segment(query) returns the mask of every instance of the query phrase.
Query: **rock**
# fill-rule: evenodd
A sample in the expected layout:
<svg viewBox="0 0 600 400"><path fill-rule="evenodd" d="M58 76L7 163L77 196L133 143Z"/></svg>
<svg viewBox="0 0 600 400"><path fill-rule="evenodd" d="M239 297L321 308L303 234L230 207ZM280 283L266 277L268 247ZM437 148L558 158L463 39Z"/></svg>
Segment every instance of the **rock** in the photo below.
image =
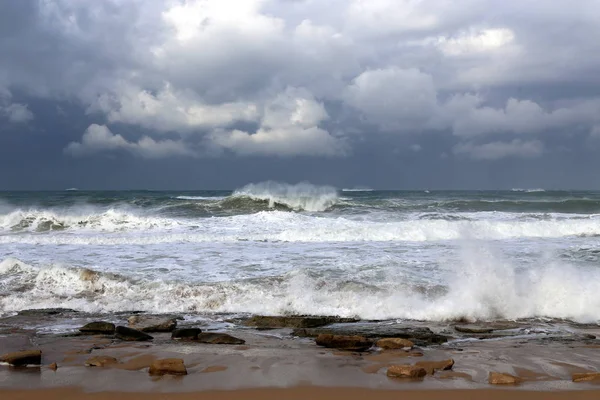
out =
<svg viewBox="0 0 600 400"><path fill-rule="evenodd" d="M198 335L202 332L201 329L195 328L184 328L182 329L177 329L173 331L171 337L172 339L191 340L197 340Z"/></svg>
<svg viewBox="0 0 600 400"><path fill-rule="evenodd" d="M463 333L484 334L493 332L494 330L493 328L489 328L472 325L466 325L464 326L455 326L454 329L459 332Z"/></svg>
<svg viewBox="0 0 600 400"><path fill-rule="evenodd" d="M76 313L78 312L72 309L58 308L50 308L46 309L31 309L19 311L18 314L20 316L46 316L62 314L67 313Z"/></svg>
<svg viewBox="0 0 600 400"><path fill-rule="evenodd" d="M85 325L79 329L80 332L88 334L115 334L115 325L111 323L102 321L95 321L97 322L92 322Z"/></svg>
<svg viewBox="0 0 600 400"><path fill-rule="evenodd" d="M117 326L115 330L115 337L121 340L128 341L144 341L153 340L153 337L145 333L138 330L126 327L121 326Z"/></svg>
<svg viewBox="0 0 600 400"><path fill-rule="evenodd" d="M512 384L513 385L517 384L521 382L521 378L508 374L504 373L490 372L489 375L488 381L490 384L499 385L497 384L504 385L508 385Z"/></svg>
<svg viewBox="0 0 600 400"><path fill-rule="evenodd" d="M332 348L343 350L356 351L364 351L372 347L372 342L364 337L360 336L330 335L332 334L320 334L316 339L316 344L323 347Z"/></svg>
<svg viewBox="0 0 600 400"><path fill-rule="evenodd" d="M42 353L41 350L30 350L28 351L22 351L10 353L4 355L0 358L0 362L4 362L10 365L15 366L38 365L42 364L41 363L41 357Z"/></svg>
<svg viewBox="0 0 600 400"><path fill-rule="evenodd" d="M48 368L54 371L55 371L59 368L58 367L57 363L53 363L49 365Z"/></svg>
<svg viewBox="0 0 600 400"><path fill-rule="evenodd" d="M80 274L80 279L83 281L95 282L100 278L100 274L98 272L88 269L83 269Z"/></svg>
<svg viewBox="0 0 600 400"><path fill-rule="evenodd" d="M323 328L301 328L293 330L293 335L301 337L316 337L322 334L357 336L361 336L369 339L392 338L401 338L411 340L415 345L424 346L433 344L446 343L447 337L442 335L436 334L428 328L414 327L409 327L399 324L392 324L386 325L375 323L359 323L354 324L334 326Z"/></svg>
<svg viewBox="0 0 600 400"><path fill-rule="evenodd" d="M420 367L425 369L428 375L432 375L438 370L451 370L454 364L454 359L447 359L449 360L437 361L420 361L415 364L415 366Z"/></svg>
<svg viewBox="0 0 600 400"><path fill-rule="evenodd" d="M219 344L240 345L246 342L243 340L224 333L201 333L197 335L197 340L202 343L213 344Z"/></svg>
<svg viewBox="0 0 600 400"><path fill-rule="evenodd" d="M388 368L387 373L387 377L398 378L408 378L417 379L425 377L427 374L426 369L410 365L393 365Z"/></svg>
<svg viewBox="0 0 600 400"><path fill-rule="evenodd" d="M356 322L357 319L343 318L332 316L255 316L243 322L243 325L260 328L313 328L336 323Z"/></svg>
<svg viewBox="0 0 600 400"><path fill-rule="evenodd" d="M92 367L104 367L116 364L118 364L118 360L116 358L108 356L97 356L89 358L85 363L85 366Z"/></svg>
<svg viewBox="0 0 600 400"><path fill-rule="evenodd" d="M128 318L129 327L135 329L145 332L171 332L176 329L177 324L177 320L173 318L166 318L153 316L135 315Z"/></svg>
<svg viewBox="0 0 600 400"><path fill-rule="evenodd" d="M149 374L153 376L174 375L187 375L187 370L182 359L161 359L153 362L149 369Z"/></svg>
<svg viewBox="0 0 600 400"><path fill-rule="evenodd" d="M377 341L376 346L383 349L395 349L410 348L414 347L414 343L407 339L399 338L384 338Z"/></svg>
<svg viewBox="0 0 600 400"><path fill-rule="evenodd" d="M586 373L577 373L573 374L572 379L573 382L597 381L600 381L600 372L590 372Z"/></svg>

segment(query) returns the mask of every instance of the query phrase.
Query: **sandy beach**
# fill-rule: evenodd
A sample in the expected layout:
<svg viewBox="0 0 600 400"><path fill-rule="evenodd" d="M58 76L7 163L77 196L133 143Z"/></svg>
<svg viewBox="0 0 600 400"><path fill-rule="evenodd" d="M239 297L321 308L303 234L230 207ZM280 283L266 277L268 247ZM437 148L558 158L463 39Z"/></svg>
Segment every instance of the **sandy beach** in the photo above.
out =
<svg viewBox="0 0 600 400"><path fill-rule="evenodd" d="M556 333L539 332L531 328L531 322L460 325L456 323L436 324L407 324L356 322L335 323L315 328L271 328L247 325L263 324L264 320L235 320L230 329L219 331L231 335L224 338L239 344L216 344L201 341L199 335L192 340L173 339L171 332L152 332L152 341L127 341L117 334L82 334L77 331L54 333L33 329L18 329L17 325L31 325L35 321L62 325L64 318L82 318L72 315L25 315L1 319L4 328L0 334L0 354L26 350L42 350L40 366L17 367L0 364L0 392L3 399L34 399L42 395L47 399L161 399L165 398L184 399L305 399L356 399L368 396L374 399L395 399L400 392L405 399L460 399L485 397L491 399L593 399L600 395L600 379L573 383L574 374L593 373L600 370L600 343L596 337L600 328L596 325L555 324ZM343 342L332 348L317 345L314 334L333 332L347 338L362 334L369 348L357 350L343 349ZM451 361L447 369L438 366L419 379L390 378L386 373L393 365L430 366ZM186 367L186 376L150 376L149 369L156 360L177 359ZM385 349L379 338L405 336L412 348ZM515 385L491 385L488 377L494 372L509 374L517 380ZM189 322L154 315L150 320L190 327ZM315 321L291 318L277 322L297 326ZM220 337L218 330L203 333L211 340ZM113 316L117 323L127 324L123 316Z"/></svg>

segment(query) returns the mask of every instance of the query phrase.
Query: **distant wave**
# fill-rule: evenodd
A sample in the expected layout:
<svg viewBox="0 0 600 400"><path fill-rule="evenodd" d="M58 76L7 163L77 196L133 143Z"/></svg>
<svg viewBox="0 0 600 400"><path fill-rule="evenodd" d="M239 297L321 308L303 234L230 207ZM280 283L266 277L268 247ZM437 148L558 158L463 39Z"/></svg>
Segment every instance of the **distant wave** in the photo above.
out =
<svg viewBox="0 0 600 400"><path fill-rule="evenodd" d="M510 190L513 192L522 192L529 193L544 192L547 190L540 188L526 189L514 188Z"/></svg>
<svg viewBox="0 0 600 400"><path fill-rule="evenodd" d="M286 208L297 211L325 211L335 205L339 201L337 190L330 186L319 186L308 183L300 183L294 185L269 181L267 182L247 185L240 189L234 191L231 197L225 200L229 203L241 204L246 199L267 203L269 208Z"/></svg>
<svg viewBox="0 0 600 400"><path fill-rule="evenodd" d="M198 200L217 201L222 200L226 198L227 197L221 196L177 196L174 198L181 200Z"/></svg>
<svg viewBox="0 0 600 400"><path fill-rule="evenodd" d="M374 189L366 188L343 188L342 191L345 192L370 192L374 191Z"/></svg>

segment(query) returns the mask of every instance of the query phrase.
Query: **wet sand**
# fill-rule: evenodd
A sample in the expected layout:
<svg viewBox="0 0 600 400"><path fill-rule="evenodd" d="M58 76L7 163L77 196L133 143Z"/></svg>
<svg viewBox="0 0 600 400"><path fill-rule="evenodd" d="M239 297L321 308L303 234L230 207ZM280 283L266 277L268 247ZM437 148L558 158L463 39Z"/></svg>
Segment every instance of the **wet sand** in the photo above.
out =
<svg viewBox="0 0 600 400"><path fill-rule="evenodd" d="M600 396L600 391L556 392L541 392L498 390L457 390L435 391L405 391L399 392L395 390L372 390L360 388L323 388L304 387L300 388L276 389L251 389L231 391L211 391L173 394L157 393L122 393L117 392L85 393L76 389L59 389L39 391L0 391L1 399L18 400L37 400L41 398L45 400L161 400L169 399L178 400L302 400L308 399L321 400L361 400L366 398L374 400L396 400L400 398L404 400L466 400L471 399L506 400L597 400Z"/></svg>
<svg viewBox="0 0 600 400"><path fill-rule="evenodd" d="M314 339L295 337L290 329L259 330L247 327L228 330L229 333L246 341L244 345L217 345L171 339L170 333L153 333L154 340L150 342L125 342L110 336L76 336L15 329L0 334L0 354L21 350L38 349L42 350L42 365L38 367L15 368L0 364L0 398L28 400L42 396L46 399L183 399L338 399L352 400L368 396L374 399L397 399L400 393L403 399L512 399L600 399L600 382L572 382L572 374L600 371L600 341L593 336L600 330L596 324L556 335L523 334L531 329L511 335L500 332L488 337L473 337L457 336L448 342L416 346L412 351L371 349L360 353L324 348L316 345ZM388 378L386 372L390 365L444 360L453 359L454 365L451 371L439 371L419 381ZM150 377L147 369L156 359L177 358L184 360L188 376ZM514 386L495 386L488 383L489 372L509 373L518 377L522 383ZM116 364L105 367L85 367L86 359L97 356L109 356L119 360ZM59 366L56 371L49 367L53 362ZM349 329L356 329L357 324L348 324Z"/></svg>

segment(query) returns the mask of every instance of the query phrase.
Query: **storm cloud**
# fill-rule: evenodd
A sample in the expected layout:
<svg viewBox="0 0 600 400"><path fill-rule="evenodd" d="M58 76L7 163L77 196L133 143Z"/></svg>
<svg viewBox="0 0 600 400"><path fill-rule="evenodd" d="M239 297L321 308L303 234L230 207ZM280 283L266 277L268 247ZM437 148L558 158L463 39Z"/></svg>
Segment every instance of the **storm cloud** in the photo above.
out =
<svg viewBox="0 0 600 400"><path fill-rule="evenodd" d="M0 188L64 185L111 186L97 172L126 167L132 173L113 184L119 188L153 181L143 174L157 175L155 188L168 181L179 187L206 187L214 184L214 179L184 177L168 168L219 170L225 187L263 179L310 180L342 185L379 185L385 187L500 187L508 185L597 186L600 182L579 171L600 167L595 155L600 137L600 6L596 0L584 0L571 4L545 1L439 0L104 0L95 2L26 0L0 2L0 168ZM56 168L64 179L43 179L39 169ZM38 143L39 153L31 150L32 142ZM82 175L68 172L75 165Z"/></svg>

